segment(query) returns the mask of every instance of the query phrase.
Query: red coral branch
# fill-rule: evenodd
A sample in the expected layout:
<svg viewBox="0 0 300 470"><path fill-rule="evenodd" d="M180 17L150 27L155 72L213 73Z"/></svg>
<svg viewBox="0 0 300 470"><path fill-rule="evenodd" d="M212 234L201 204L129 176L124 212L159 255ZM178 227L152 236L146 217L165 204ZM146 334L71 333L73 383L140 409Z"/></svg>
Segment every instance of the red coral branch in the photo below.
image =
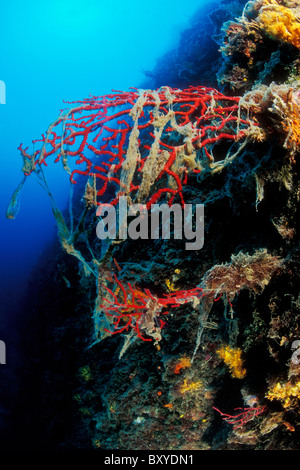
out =
<svg viewBox="0 0 300 470"><path fill-rule="evenodd" d="M162 311L164 308L169 306L173 308L192 301L202 295L202 288L196 288L188 290L178 291L174 293L166 294L163 298L155 297L147 288L143 291L133 286L128 282L126 286L118 280L114 274L113 280L116 284L112 290L105 285L103 286L110 296L105 298L100 306L108 317L113 318L113 331L105 330L111 334L116 334L133 329L139 338L145 341L152 341L152 339L144 336L151 335L155 331L159 330L164 326L165 322L158 317L162 314L166 315L168 311Z"/></svg>
<svg viewBox="0 0 300 470"><path fill-rule="evenodd" d="M143 169L155 139L156 119L167 117L157 150L158 154L167 149L171 155L156 179L161 181L159 189L154 187L148 199L148 206L158 201L165 195L170 195L172 202L177 195L183 204L182 186L187 183L187 168L184 162L180 171L174 169L178 149L187 148L186 131L190 133L189 154L191 145L201 154L199 158L213 162L212 149L215 144L223 140L234 141L243 138L250 122L238 118L238 109L239 97L228 97L213 89L198 86L182 90L165 87L155 91L144 91L142 106L138 117L135 117L135 107L141 95L136 89L126 92L119 91L103 96L89 98L71 103L74 107L68 111L64 111L41 138L32 142L43 144L34 154L35 163L26 175L34 171L36 164L47 165L51 155L56 163L61 160L71 168L70 181L76 185L78 175L95 177L97 182L97 204L104 202L104 196L115 204L123 190L120 177L128 148L130 136L135 125L140 135L139 142L139 150L134 178L128 189L133 197L139 189L143 175ZM31 158L24 149L20 146L23 157ZM169 187L168 179L172 180L172 187ZM199 168L194 168L195 172L200 172ZM237 124L239 120L240 131ZM75 160L69 163L70 159Z"/></svg>
<svg viewBox="0 0 300 470"><path fill-rule="evenodd" d="M259 415L266 411L267 407L265 406L256 406L258 407L239 408L235 408L234 412L235 411L241 410L241 411L233 415L228 414L221 412L218 408L214 407L212 408L215 409L222 416L224 420L230 424L234 425L233 429L237 429L237 428L241 427L254 418Z"/></svg>

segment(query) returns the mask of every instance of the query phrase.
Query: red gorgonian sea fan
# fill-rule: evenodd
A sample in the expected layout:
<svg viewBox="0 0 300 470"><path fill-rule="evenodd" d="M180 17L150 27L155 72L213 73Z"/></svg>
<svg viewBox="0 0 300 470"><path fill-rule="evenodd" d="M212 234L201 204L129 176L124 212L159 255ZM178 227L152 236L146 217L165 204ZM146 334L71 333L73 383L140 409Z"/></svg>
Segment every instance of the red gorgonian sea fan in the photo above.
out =
<svg viewBox="0 0 300 470"><path fill-rule="evenodd" d="M220 411L218 408L214 407L212 408L215 410L221 415L226 422L233 425L233 429L239 428L243 426L248 422L252 420L266 411L267 407L264 405L259 405L255 407L235 408L235 414L231 415Z"/></svg>
<svg viewBox="0 0 300 470"><path fill-rule="evenodd" d="M202 289L197 287L192 289L179 291L167 294L162 297L157 297L152 294L149 289L142 290L128 283L123 283L114 275L111 281L114 285L113 290L106 285L102 286L106 292L102 299L102 303L99 307L104 311L106 316L112 320L111 330L106 329L107 333L114 334L132 331L141 339L145 341L161 340L161 329L166 325L162 317L170 312L165 308L172 308L189 303L198 304L202 294Z"/></svg>
<svg viewBox="0 0 300 470"><path fill-rule="evenodd" d="M184 203L182 191L190 172L199 172L204 169L217 170L220 166L220 162L214 162L213 152L214 146L222 140L232 142L242 139L253 131L254 123L240 116L239 97L228 97L214 89L197 86L183 90L163 87L156 91L133 89L127 92L114 92L108 95L71 102L72 108L62 111L60 115L50 126L41 139L33 141L34 147L32 155L21 143L20 148L24 162L23 171L26 177L39 168L49 164L51 160L62 163L63 167L70 175L71 182L75 184L79 174L86 177L85 201L91 206L106 202L116 204L120 195L124 195L138 203L147 203L147 207L167 196L171 205L175 197L179 197L179 202Z"/></svg>

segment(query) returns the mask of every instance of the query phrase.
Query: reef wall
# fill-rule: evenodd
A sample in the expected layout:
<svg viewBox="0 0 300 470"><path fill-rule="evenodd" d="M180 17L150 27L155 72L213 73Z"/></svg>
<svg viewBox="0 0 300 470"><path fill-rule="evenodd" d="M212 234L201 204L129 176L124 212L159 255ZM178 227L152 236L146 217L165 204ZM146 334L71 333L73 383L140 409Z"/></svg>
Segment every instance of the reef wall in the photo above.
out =
<svg viewBox="0 0 300 470"><path fill-rule="evenodd" d="M299 197L300 91L298 69L300 38L300 8L296 1L260 1L232 3L222 18L222 4L207 14L219 29L199 37L197 20L182 37L175 58L162 59L148 78L157 90L125 92L75 103L51 125L39 151L31 155L21 146L25 178L35 174L49 195L58 228L59 242L53 244L33 276L33 284L24 312L33 312L21 327L38 341L24 339L24 353L29 359L24 376L25 391L15 410L15 426L28 431L23 447L143 450L247 450L299 449L299 417L300 373L298 355L299 327ZM187 250L183 240L154 238L100 241L95 232L102 202L116 206L122 196L149 209L153 202L204 205L204 245L195 250ZM74 184L73 208L59 211L44 177L43 164L54 156L60 162ZM8 213L13 218L16 193ZM180 56L180 64L175 73L173 65ZM181 53L188 48L192 56Z"/></svg>

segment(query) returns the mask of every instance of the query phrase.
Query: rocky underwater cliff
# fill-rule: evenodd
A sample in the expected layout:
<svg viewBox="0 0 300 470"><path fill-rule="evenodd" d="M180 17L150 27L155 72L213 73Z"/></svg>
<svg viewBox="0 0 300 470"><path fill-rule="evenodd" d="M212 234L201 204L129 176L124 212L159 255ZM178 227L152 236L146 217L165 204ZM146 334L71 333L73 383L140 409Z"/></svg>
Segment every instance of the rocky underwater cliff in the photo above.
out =
<svg viewBox="0 0 300 470"><path fill-rule="evenodd" d="M143 89L118 92L73 103L51 125L33 155L21 145L24 181L35 175L48 194L58 229L58 238L49 246L32 275L20 328L24 333L21 351L27 362L17 369L21 391L13 407L10 447L14 448L19 435L18 448L140 450L294 450L299 448L300 404L299 189L300 109L300 4L298 0L259 0L223 2L204 7L192 19L190 29L183 32L177 47L159 60L155 69L147 72ZM175 208L181 216L184 205L189 205L192 225L184 238L176 237L176 220L171 217L169 238L151 232L149 211L154 203ZM100 209L104 203L119 218L121 197L139 213L138 223L131 225L133 237L118 236L123 225L118 218L111 226L112 239L101 241ZM46 162L66 171L71 179L72 192L69 207L59 210L47 181ZM19 186L8 210L8 217L14 217ZM187 250L193 236L199 236L198 244Z"/></svg>

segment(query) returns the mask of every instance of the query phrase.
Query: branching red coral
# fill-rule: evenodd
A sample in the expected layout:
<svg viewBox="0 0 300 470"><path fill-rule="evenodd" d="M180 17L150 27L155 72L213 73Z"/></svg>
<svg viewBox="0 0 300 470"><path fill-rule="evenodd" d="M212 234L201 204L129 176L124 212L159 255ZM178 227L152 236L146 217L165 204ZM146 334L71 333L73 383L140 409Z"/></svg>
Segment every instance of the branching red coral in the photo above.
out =
<svg viewBox="0 0 300 470"><path fill-rule="evenodd" d="M241 427L251 420L253 419L267 410L267 406L256 406L258 407L237 408L236 407L234 411L239 411L239 412L233 415L228 414L221 412L218 408L214 407L212 408L215 409L222 416L224 420L230 424L234 425L233 428L234 429Z"/></svg>
<svg viewBox="0 0 300 470"><path fill-rule="evenodd" d="M170 313L164 309L168 307L173 308L187 303L196 301L202 294L202 288L196 288L168 294L161 298L155 297L147 288L143 291L133 286L128 282L126 287L114 274L113 280L115 283L114 290L104 285L104 287L108 294L104 299L100 307L108 317L113 318L113 330L108 332L112 334L122 333L131 329L144 341L152 341L151 337L157 340L160 338L160 331L165 323L160 316Z"/></svg>
<svg viewBox="0 0 300 470"><path fill-rule="evenodd" d="M253 124L239 116L239 97L228 97L214 89L197 86L182 90L163 87L156 91L135 89L127 92L117 92L107 95L69 103L73 105L71 109L61 112L60 116L52 123L41 139L33 141L34 148L38 143L41 147L30 155L27 148L19 147L24 161L23 171L27 177L40 165L48 165L52 157L56 163L61 162L65 170L69 172L71 182L76 183L79 175L86 176L89 192L94 188L94 205L104 202L117 203L119 195L130 195L131 199L149 204L157 202L163 196L168 196L170 204L177 195L183 203L182 187L187 181L188 172L199 172L205 165L210 166L213 162L213 146L222 140L235 141L243 138ZM159 188L154 186L160 180Z"/></svg>

